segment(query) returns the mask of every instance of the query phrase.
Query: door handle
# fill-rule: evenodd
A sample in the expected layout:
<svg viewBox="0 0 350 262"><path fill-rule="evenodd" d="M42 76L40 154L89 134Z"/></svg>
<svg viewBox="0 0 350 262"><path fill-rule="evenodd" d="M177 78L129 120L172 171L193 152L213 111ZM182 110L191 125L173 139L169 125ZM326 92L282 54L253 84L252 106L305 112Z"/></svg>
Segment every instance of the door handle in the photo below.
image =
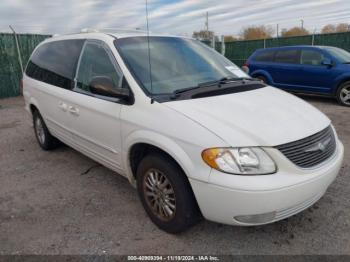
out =
<svg viewBox="0 0 350 262"><path fill-rule="evenodd" d="M69 106L69 108L68 109L71 114L78 116L79 114L79 109L73 106Z"/></svg>
<svg viewBox="0 0 350 262"><path fill-rule="evenodd" d="M64 102L59 102L59 107L62 111L66 112L68 107L67 104L63 103Z"/></svg>

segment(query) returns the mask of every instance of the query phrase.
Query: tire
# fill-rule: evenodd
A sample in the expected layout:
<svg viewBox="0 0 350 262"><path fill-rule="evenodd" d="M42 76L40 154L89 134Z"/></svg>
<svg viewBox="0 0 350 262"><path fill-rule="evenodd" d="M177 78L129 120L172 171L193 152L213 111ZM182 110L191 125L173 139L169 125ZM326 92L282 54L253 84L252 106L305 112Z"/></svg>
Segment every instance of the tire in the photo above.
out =
<svg viewBox="0 0 350 262"><path fill-rule="evenodd" d="M350 81L348 81L343 83L342 83L337 90L336 96L338 103L344 106L346 106L350 107Z"/></svg>
<svg viewBox="0 0 350 262"><path fill-rule="evenodd" d="M261 75L256 76L257 79L259 79L266 84L268 84L268 81L266 77Z"/></svg>
<svg viewBox="0 0 350 262"><path fill-rule="evenodd" d="M160 153L151 153L143 158L140 163L137 170L137 188L140 199L146 212L150 218L160 229L172 234L183 232L198 222L201 217L199 209L191 188L186 176L178 165L169 157ZM160 182L160 184L155 183L154 181ZM157 206L157 200L159 204Z"/></svg>
<svg viewBox="0 0 350 262"><path fill-rule="evenodd" d="M38 111L37 110L33 112L33 120L34 130L35 136L41 148L45 150L51 150L56 148L59 146L59 142L56 138L51 135L42 117Z"/></svg>

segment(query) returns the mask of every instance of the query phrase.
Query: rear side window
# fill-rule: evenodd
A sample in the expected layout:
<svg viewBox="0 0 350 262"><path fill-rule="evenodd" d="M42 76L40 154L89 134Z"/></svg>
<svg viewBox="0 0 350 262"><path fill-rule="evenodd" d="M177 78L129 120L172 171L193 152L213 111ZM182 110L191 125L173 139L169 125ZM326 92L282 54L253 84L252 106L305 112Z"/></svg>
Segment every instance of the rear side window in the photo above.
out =
<svg viewBox="0 0 350 262"><path fill-rule="evenodd" d="M287 50L281 50L277 51L275 57L274 61L280 63L288 63L299 64L300 62L300 54L299 50L295 49L291 49Z"/></svg>
<svg viewBox="0 0 350 262"><path fill-rule="evenodd" d="M66 89L72 89L73 87L75 72L77 63L84 40L61 40L63 41L58 41L46 43L40 46L33 54L26 68L26 74L30 77L40 81Z"/></svg>
<svg viewBox="0 0 350 262"><path fill-rule="evenodd" d="M301 55L301 64L308 65L314 65L319 66L317 65L322 65L324 58L323 54L318 51L312 50L302 50Z"/></svg>
<svg viewBox="0 0 350 262"><path fill-rule="evenodd" d="M272 62L274 58L274 53L276 52L272 51L264 51L262 52L257 54L255 58L254 59L255 61L260 62Z"/></svg>

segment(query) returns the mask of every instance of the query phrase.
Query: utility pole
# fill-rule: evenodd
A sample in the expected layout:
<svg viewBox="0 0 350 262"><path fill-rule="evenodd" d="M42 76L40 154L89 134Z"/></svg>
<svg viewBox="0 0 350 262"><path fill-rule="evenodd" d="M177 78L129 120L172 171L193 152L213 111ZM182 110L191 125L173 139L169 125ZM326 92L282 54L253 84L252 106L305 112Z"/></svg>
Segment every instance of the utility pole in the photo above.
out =
<svg viewBox="0 0 350 262"><path fill-rule="evenodd" d="M277 24L276 27L276 35L278 39L279 37L279 24Z"/></svg>
<svg viewBox="0 0 350 262"><path fill-rule="evenodd" d="M209 14L210 13L206 12L206 20L205 24L206 30L206 36L208 40L209 38Z"/></svg>
<svg viewBox="0 0 350 262"><path fill-rule="evenodd" d="M303 19L299 20L301 21L301 29L305 28L304 27L304 20Z"/></svg>

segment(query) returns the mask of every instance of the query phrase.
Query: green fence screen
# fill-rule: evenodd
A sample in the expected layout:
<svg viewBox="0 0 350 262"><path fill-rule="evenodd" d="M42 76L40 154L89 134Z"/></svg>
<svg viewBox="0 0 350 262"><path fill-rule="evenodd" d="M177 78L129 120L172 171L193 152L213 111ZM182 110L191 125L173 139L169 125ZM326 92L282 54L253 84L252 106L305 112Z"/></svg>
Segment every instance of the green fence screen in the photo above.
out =
<svg viewBox="0 0 350 262"><path fill-rule="evenodd" d="M281 38L276 38L261 40L227 42L225 42L225 56L239 66L242 66L248 58L256 49L272 47L296 45L326 45L340 47L350 52L350 32L345 33L321 34L295 37ZM20 95L20 89L19 84L21 77L21 71L18 58L15 39L13 34L4 33L0 33L0 98L15 96ZM23 64L25 66L32 51L40 42L51 36L49 35L18 34L18 38ZM215 42L215 49L219 52L221 52L221 42ZM203 41L210 46L210 41Z"/></svg>
<svg viewBox="0 0 350 262"><path fill-rule="evenodd" d="M19 85L22 75L17 52L15 39L13 34L5 33L0 33L0 98L16 96L20 95L20 85ZM47 35L19 34L17 36L23 64L24 68L32 52L37 45L42 41L51 36Z"/></svg>

